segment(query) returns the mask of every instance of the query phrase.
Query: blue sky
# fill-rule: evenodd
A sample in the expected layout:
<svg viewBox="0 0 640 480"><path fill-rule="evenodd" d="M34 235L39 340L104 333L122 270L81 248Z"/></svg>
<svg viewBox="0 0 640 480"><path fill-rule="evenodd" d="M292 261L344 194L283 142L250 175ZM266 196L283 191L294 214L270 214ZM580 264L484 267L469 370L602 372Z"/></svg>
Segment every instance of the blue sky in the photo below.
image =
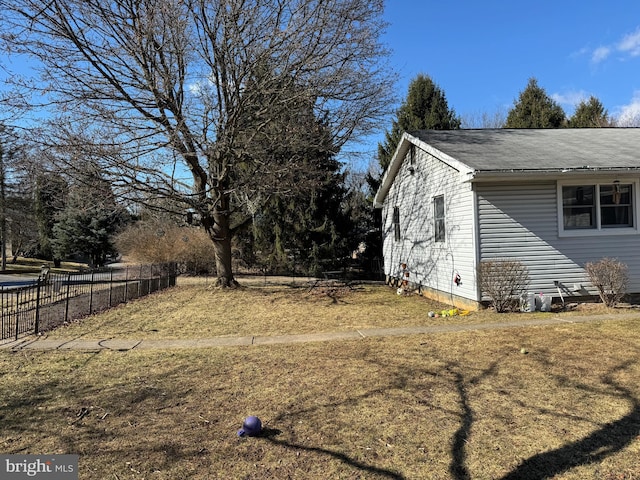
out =
<svg viewBox="0 0 640 480"><path fill-rule="evenodd" d="M451 108L464 119L479 119L483 113L490 116L500 111L505 116L531 77L571 115L576 104L592 95L600 100L611 115L617 118L640 116L640 0L577 1L567 0L528 2L513 0L459 0L454 2L427 0L387 0L384 16L389 25L381 40L392 50L390 63L400 76L395 93L400 102L405 98L409 82L420 73L429 75L444 92ZM355 168L362 169L374 157L385 130L390 127L390 123L381 124L378 132L350 149L359 152ZM13 71L19 65L8 65Z"/></svg>
<svg viewBox="0 0 640 480"><path fill-rule="evenodd" d="M389 26L383 40L393 51L391 61L400 76L397 90L401 100L405 98L409 82L419 73L428 74L444 92L451 107L461 116L509 110L531 77L536 77L539 85L571 115L577 102L592 95L599 99L612 116L640 115L640 0L624 1L565 0L528 2L501 0L479 1L465 0L453 2L414 0L387 0L385 14Z"/></svg>

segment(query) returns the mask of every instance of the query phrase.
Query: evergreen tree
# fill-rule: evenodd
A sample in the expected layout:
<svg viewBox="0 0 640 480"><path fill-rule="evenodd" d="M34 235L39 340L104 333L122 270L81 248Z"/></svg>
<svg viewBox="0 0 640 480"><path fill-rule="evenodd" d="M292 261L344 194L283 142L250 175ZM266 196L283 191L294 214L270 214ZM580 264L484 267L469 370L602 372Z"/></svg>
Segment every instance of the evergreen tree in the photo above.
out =
<svg viewBox="0 0 640 480"><path fill-rule="evenodd" d="M377 279L382 270L381 245L382 236L380 231L381 219L381 210L372 208L373 199L370 194L369 175L364 172L360 173L353 173L349 174L348 191L346 202L346 212L350 217L353 228L353 235L356 241L357 255L357 266L363 271L374 275L373 278ZM365 246L363 250L359 248Z"/></svg>
<svg viewBox="0 0 640 480"><path fill-rule="evenodd" d="M539 86L535 78L531 78L528 83L527 87L520 93L518 100L514 102L514 106L509 112L506 121L505 128L559 128L565 125L566 116L561 106L548 96L543 88Z"/></svg>
<svg viewBox="0 0 640 480"><path fill-rule="evenodd" d="M325 120L317 117L314 108L316 101L295 79L274 75L268 60L255 65L250 79L244 87L250 93L260 85L260 90L253 93L260 100L237 121L242 135L235 143L242 145L243 159L242 166L234 171L234 182L238 187L237 192L250 207L251 217L246 217L243 212L232 212L233 228L246 227L236 239L237 252L247 266L258 266L273 273L287 273L300 266L309 274L332 268L342 261L353 239L347 230L349 226L342 212L342 202L346 193L342 166L335 158L336 148L333 142L332 133ZM260 178L262 186L250 192L242 188L253 178ZM287 108L275 114L268 106L286 104ZM266 171L259 166L268 162L272 167L279 164L279 168ZM279 142L272 142L275 137L283 140ZM294 164L303 168L291 168Z"/></svg>
<svg viewBox="0 0 640 480"><path fill-rule="evenodd" d="M323 271L342 268L345 257L357 246L357 239L352 233L353 224L350 220L348 211L345 207L347 191L344 185L345 173L341 171L341 164L332 157L318 158L314 159L325 172L324 177L310 195L286 195L274 196L255 214L250 228L237 238L242 260L247 266L260 268L271 273L288 273L300 268L307 274L317 274Z"/></svg>
<svg viewBox="0 0 640 480"><path fill-rule="evenodd" d="M434 82L428 75L419 74L409 85L407 97L397 112L396 118L392 123L391 129L385 133L385 142L378 144L378 161L382 170L385 171L388 166L403 133L424 129L447 130L460 129L461 119L457 117L454 110L449 108L444 92Z"/></svg>
<svg viewBox="0 0 640 480"><path fill-rule="evenodd" d="M54 260L57 265L59 258L55 258L55 256L51 242L53 238L53 228L56 221L56 217L64 208L68 187L66 180L60 174L42 171L36 174L35 183L35 191L34 206L37 229L38 245L37 249L35 253L37 257L47 260Z"/></svg>
<svg viewBox="0 0 640 480"><path fill-rule="evenodd" d="M599 100L593 96L591 96L588 101L582 100L578 105L574 113L567 123L569 128L591 128L606 127L613 126L607 111Z"/></svg>
<svg viewBox="0 0 640 480"><path fill-rule="evenodd" d="M14 129L0 122L0 239L1 267L3 271L6 267L9 246L13 257L12 262L16 263L18 255L32 255L36 253L38 244L36 220L34 210L34 176L32 175L33 165L27 155L23 140Z"/></svg>
<svg viewBox="0 0 640 480"><path fill-rule="evenodd" d="M113 244L113 236L126 221L128 217L125 210L116 203L110 184L100 177L99 173L91 172L85 176L84 182L78 182L71 186L65 208L56 215L56 222L53 228L52 248L56 258L64 258L74 255L87 257L92 266L102 266L106 261L107 256L115 253L115 248Z"/></svg>

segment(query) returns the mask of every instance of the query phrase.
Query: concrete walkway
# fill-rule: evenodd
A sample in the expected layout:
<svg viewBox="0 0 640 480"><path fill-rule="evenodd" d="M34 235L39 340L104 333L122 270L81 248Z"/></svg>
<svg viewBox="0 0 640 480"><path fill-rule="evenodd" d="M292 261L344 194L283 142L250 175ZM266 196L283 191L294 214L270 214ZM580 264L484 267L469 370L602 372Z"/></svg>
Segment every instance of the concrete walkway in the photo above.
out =
<svg viewBox="0 0 640 480"><path fill-rule="evenodd" d="M383 337L417 335L518 328L537 326L547 326L629 319L640 319L640 312L624 314L541 318L525 319L516 321L463 325L456 324L432 326L414 326L394 328L371 328L348 331L291 335L219 337L196 339L123 339L113 338L97 339L75 338L49 338L45 335L26 337L0 345L0 349L13 351L30 350L42 351L49 350L69 350L92 351L106 350L125 351L136 350L171 349L254 346L280 344L289 344L310 342L358 340L373 337Z"/></svg>

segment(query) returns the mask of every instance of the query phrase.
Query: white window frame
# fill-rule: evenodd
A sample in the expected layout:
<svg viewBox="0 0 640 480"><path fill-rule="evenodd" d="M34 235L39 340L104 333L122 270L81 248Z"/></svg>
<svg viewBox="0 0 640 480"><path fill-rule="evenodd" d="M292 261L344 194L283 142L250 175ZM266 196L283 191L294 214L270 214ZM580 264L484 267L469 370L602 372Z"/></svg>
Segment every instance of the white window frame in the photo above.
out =
<svg viewBox="0 0 640 480"><path fill-rule="evenodd" d="M402 234L400 224L400 206L394 206L392 212L392 224L394 235L394 242L398 242L402 240Z"/></svg>
<svg viewBox="0 0 640 480"><path fill-rule="evenodd" d="M432 201L433 205L434 227L434 243L443 243L447 241L446 227L447 217L445 198L445 194L441 194L433 197ZM437 216L436 201L442 200L442 216L441 218ZM441 237L437 237L438 230L437 226L439 221L442 221L442 226Z"/></svg>
<svg viewBox="0 0 640 480"><path fill-rule="evenodd" d="M640 230L638 226L640 202L640 180L636 179L629 180L622 178L605 178L591 179L585 178L580 180L560 181L557 182L557 212L558 232L560 237L577 237L600 236L627 235L635 235L640 234ZM631 205L633 209L632 216L632 220L633 226L627 227L601 227L601 211L599 189L600 185L612 185L616 180L623 184L632 184L632 194ZM594 186L596 225L594 228L587 228L565 229L564 222L563 186Z"/></svg>

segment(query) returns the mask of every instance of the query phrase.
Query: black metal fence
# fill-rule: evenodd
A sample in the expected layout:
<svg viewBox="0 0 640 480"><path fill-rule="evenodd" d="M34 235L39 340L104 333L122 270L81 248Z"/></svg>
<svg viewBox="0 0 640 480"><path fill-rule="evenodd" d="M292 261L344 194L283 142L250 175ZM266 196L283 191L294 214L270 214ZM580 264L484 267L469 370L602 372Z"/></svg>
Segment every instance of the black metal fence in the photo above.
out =
<svg viewBox="0 0 640 480"><path fill-rule="evenodd" d="M14 288L5 288L0 285L0 340L17 339L23 335L43 333L63 324L175 285L177 273L176 264L164 264L160 265L144 265L66 274L42 272L32 285Z"/></svg>

